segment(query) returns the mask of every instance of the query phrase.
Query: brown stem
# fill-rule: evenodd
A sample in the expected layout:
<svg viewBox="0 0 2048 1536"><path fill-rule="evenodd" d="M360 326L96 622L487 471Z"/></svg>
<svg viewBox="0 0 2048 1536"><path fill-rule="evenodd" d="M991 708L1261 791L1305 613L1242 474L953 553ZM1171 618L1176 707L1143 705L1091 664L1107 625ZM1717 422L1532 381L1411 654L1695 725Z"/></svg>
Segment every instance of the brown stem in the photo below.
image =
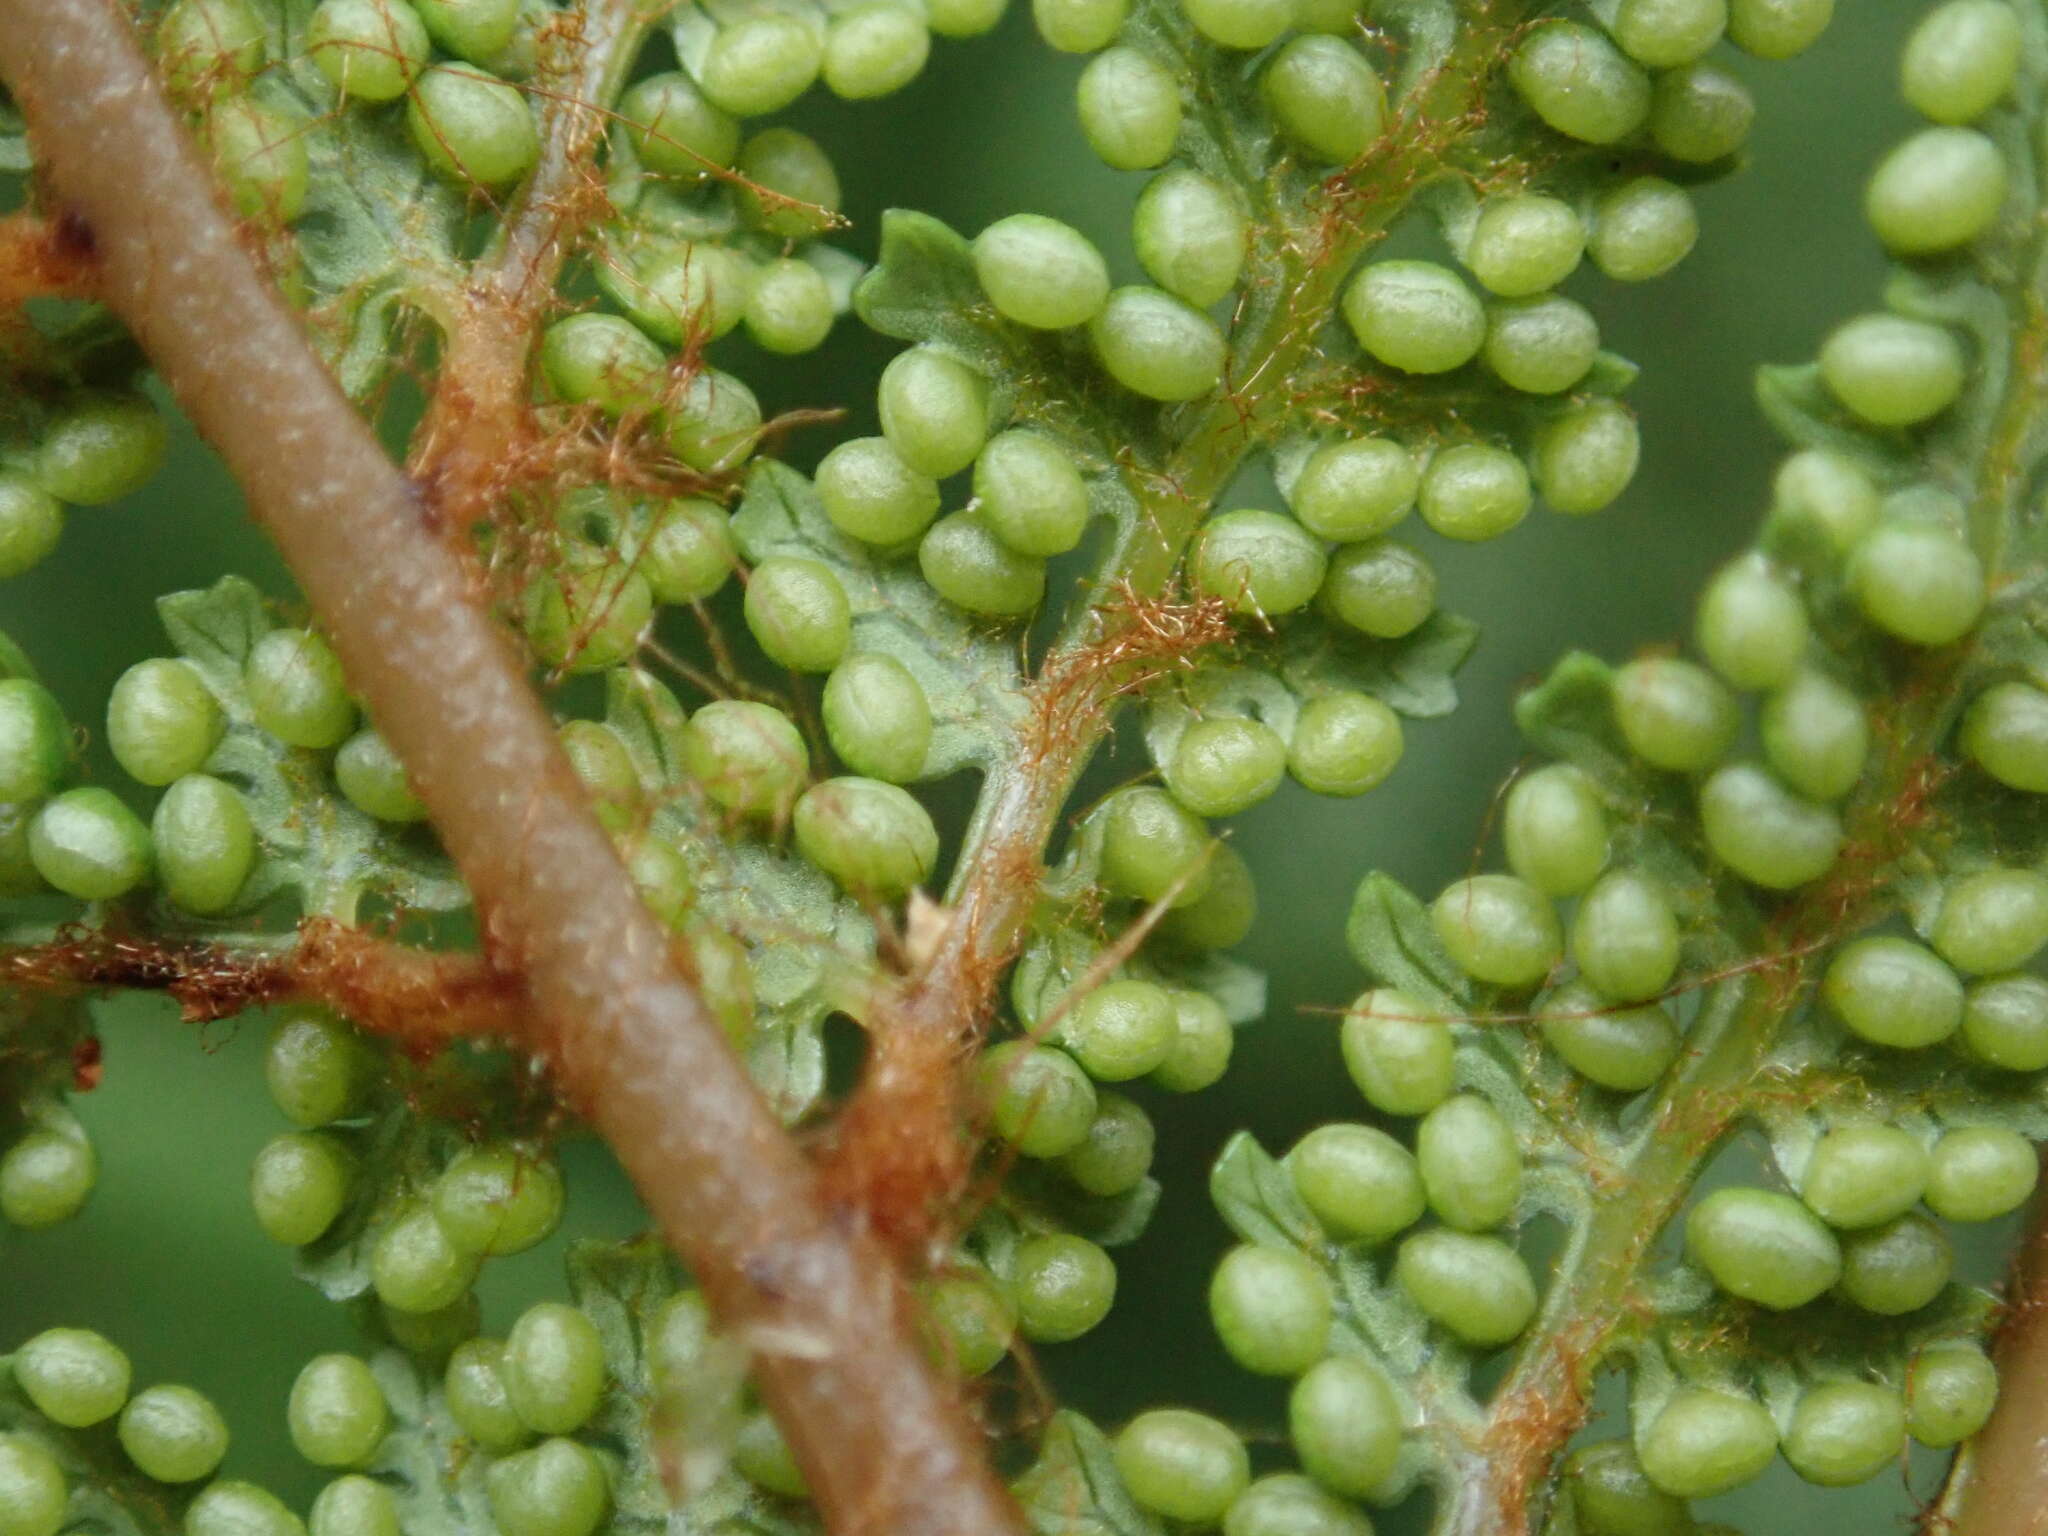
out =
<svg viewBox="0 0 2048 1536"><path fill-rule="evenodd" d="M2048 1426L2048 1187L2035 1196L2024 1238L2014 1257L2005 1299L2005 1310L1993 1340L1993 1358L1999 1374L1998 1402L1988 1423L1961 1452L1938 1504L1928 1512L1922 1528L1946 1536L2037 1536L2048 1524L2043 1507L2044 1480L2048 1475L2043 1456L2044 1426ZM2048 1149L2043 1150L2043 1172L2048 1175Z"/></svg>
<svg viewBox="0 0 2048 1536"><path fill-rule="evenodd" d="M530 1014L522 983L481 956L420 950L323 918L308 918L293 939L259 947L155 938L90 928L61 934L50 942L0 951L0 986L31 991L93 991L112 988L164 992L178 1002L185 1021L198 1023L230 1018L250 1007L287 1002L313 1002L332 1007L369 1032L393 1040L413 1054L429 1054L453 1040L468 1038L517 1039Z"/></svg>
<svg viewBox="0 0 2048 1536"><path fill-rule="evenodd" d="M293 315L250 260L114 0L0 0L0 71L28 116L56 188L93 233L102 257L104 299L131 329L196 424L225 457L331 633L350 678L402 760L475 897L489 955L526 978L535 1013L532 1043L549 1058L566 1097L609 1142L727 1327L757 1344L756 1377L834 1530L908 1536L1016 1536L1021 1518L990 1470L959 1393L925 1361L906 1291L880 1248L831 1217L805 1160L765 1107L702 999L674 971L664 932L645 909L585 799L511 645L469 597L459 559L431 533L418 498L320 364Z"/></svg>

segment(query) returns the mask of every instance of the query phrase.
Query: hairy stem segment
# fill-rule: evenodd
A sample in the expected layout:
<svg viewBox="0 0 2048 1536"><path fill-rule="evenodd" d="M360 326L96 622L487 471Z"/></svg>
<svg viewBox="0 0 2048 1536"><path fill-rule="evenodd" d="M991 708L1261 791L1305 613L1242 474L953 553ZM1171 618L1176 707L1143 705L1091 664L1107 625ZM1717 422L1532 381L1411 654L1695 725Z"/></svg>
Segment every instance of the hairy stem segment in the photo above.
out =
<svg viewBox="0 0 2048 1536"><path fill-rule="evenodd" d="M908 1001L906 1015L916 1029L967 1041L987 1016L993 982L1021 943L1037 901L1044 856L1077 781L1112 723L1114 701L1156 674L1161 653L1139 632L1172 585L1189 541L1246 456L1288 424L1293 377L1308 358L1357 260L1389 232L1427 181L1457 172L1450 152L1478 123L1480 106L1526 6L1523 0L1479 0L1466 10L1457 44L1436 69L1409 92L1399 114L1361 160L1327 182L1320 200L1303 209L1278 207L1268 192L1257 201L1273 220L1258 232L1252 268L1271 296L1236 328L1224 393L1189 407L1174 450L1162 463L1129 463L1123 472L1142 509L1140 525L1097 576L1092 601L1079 605L1032 683L1032 708L1010 754L989 773L947 899L953 915ZM1180 618L1199 631L1198 614Z"/></svg>
<svg viewBox="0 0 2048 1536"><path fill-rule="evenodd" d="M2048 1332L2041 1315L2048 1307L2048 1192L2035 1196L2027 1231L2008 1276L2005 1315L1995 1337L1993 1355L1999 1376L1999 1401L1990 1422L1961 1451L1940 1501L1928 1510L1921 1528L1948 1536L2030 1536L2041 1529L2044 1426L2048 1426ZM2048 1175L2048 1153L2044 1153L2044 1175Z"/></svg>
<svg viewBox="0 0 2048 1536"><path fill-rule="evenodd" d="M958 1393L924 1359L907 1292L879 1247L832 1219L803 1158L761 1101L697 991L674 970L665 933L642 905L585 799L511 645L469 594L459 559L431 533L414 488L385 457L246 250L114 0L0 0L0 71L28 116L59 191L99 244L105 300L128 325L203 433L221 451L330 629L351 680L405 764L476 899L488 954L525 978L533 1016L528 1042L550 1060L565 1095L610 1143L727 1327L757 1345L756 1376L833 1528L882 1536L1014 1536L1020 1517L990 1470Z"/></svg>
<svg viewBox="0 0 2048 1536"><path fill-rule="evenodd" d="M416 434L412 469L443 526L459 537L488 513L532 438L528 400L533 342L556 299L556 279L584 231L611 208L594 160L607 121L606 106L623 86L655 15L669 7L654 0L586 0L586 4L551 21L542 48L543 67L534 85L543 105L540 158L509 209L490 248L458 292L444 296L445 351L428 410Z"/></svg>

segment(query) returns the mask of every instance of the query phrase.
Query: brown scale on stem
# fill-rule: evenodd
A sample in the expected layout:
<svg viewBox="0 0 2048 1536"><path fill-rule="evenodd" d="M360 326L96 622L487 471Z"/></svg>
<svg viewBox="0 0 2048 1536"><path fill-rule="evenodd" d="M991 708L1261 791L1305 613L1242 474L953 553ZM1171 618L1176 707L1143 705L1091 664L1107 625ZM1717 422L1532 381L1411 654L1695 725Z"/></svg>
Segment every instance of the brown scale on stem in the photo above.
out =
<svg viewBox="0 0 2048 1536"><path fill-rule="evenodd" d="M185 1022L202 1023L228 1019L252 1007L291 1002L317 1003L333 1008L372 1034L392 1040L413 1055L427 1055L458 1039L515 1040L521 1035L527 1005L519 981L479 956L417 949L324 918L302 922L294 941L263 950L164 940L103 930L78 930L41 945L0 951L0 981L9 987L39 992L121 990L164 992L178 1003Z"/></svg>

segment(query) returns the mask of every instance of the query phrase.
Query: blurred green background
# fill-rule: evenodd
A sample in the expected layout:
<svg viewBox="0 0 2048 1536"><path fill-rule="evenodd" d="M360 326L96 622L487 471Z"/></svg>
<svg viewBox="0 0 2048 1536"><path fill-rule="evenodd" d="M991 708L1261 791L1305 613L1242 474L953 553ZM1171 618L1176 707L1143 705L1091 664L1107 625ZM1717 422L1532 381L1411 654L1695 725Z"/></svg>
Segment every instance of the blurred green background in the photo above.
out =
<svg viewBox="0 0 2048 1536"><path fill-rule="evenodd" d="M1743 543L1761 511L1778 449L1750 401L1755 364L1806 357L1835 319L1875 301L1884 269L1858 218L1862 175L1908 122L1893 85L1897 46L1919 6L1863 0L1805 57L1784 65L1740 64L1762 107L1749 169L1701 195L1706 230L1697 253L1670 278L1632 290L1584 273L1571 285L1599 314L1610 346L1646 366L1633 398L1644 424L1644 470L1620 506L1591 521L1538 515L1497 547L1438 547L1446 604L1479 619L1485 633L1452 719L1412 726L1408 760L1387 787L1359 802L1323 802L1289 787L1238 824L1237 840L1260 876L1263 918L1243 955L1271 973L1272 1005L1222 1086L1161 1116L1162 1213L1146 1243L1122 1254L1122 1303L1086 1342L1043 1352L1051 1377L1075 1404L1112 1420L1157 1400L1186 1400L1233 1416L1257 1437L1278 1423L1279 1390L1234 1371L1211 1343L1200 1295L1224 1236L1202 1190L1205 1164L1232 1129L1248 1125L1277 1150L1313 1123L1362 1110L1338 1060L1333 1015L1361 985L1341 932L1356 878L1377 865L1426 892L1468 868L1487 801L1520 752L1507 712L1512 693L1571 645L1614 657L1684 634L1700 578ZM106 1084L78 1105L103 1151L103 1183L83 1219L50 1233L10 1236L0 1294L0 1341L60 1322L100 1327L132 1351L141 1379L185 1379L219 1396L237 1432L228 1468L304 1500L318 1481L283 1442L282 1402L304 1357L355 1342L345 1317L289 1278L289 1256L263 1241L246 1209L247 1159L280 1126L259 1085L256 1022L193 1031L153 1000L106 1004ZM1069 105L1080 63L1039 46L1021 5L992 37L940 47L921 81L883 104L809 103L794 116L835 151L864 255L883 207L918 206L969 232L1001 214L1028 209L1070 220L1102 243L1121 279L1137 276L1124 228L1140 178L1104 171L1086 150ZM239 569L282 597L291 589L216 461L187 432L170 473L131 505L75 516L59 553L32 577L0 590L0 626L26 644L75 718L93 722L122 667L162 648L151 597ZM1907 1490L1890 1476L1852 1495L1804 1488L1783 1466L1719 1512L1755 1533L1890 1528L1912 1507ZM791 362L737 354L726 362L758 385L769 409L866 400L889 346L848 321L817 354ZM576 1231L621 1234L637 1226L636 1207L599 1151L571 1154ZM486 1328L502 1331L522 1298L559 1284L559 1241L487 1272ZM814 431L791 448L805 463L832 440Z"/></svg>

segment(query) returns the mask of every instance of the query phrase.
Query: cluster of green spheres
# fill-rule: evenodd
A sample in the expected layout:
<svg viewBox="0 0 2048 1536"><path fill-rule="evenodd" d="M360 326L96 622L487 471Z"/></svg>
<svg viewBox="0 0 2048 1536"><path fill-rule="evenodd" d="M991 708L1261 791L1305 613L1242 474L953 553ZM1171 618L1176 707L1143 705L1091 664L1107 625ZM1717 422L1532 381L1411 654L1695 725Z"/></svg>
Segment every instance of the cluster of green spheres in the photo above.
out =
<svg viewBox="0 0 2048 1536"><path fill-rule="evenodd" d="M547 1152L519 1142L479 1142L456 1151L435 1177L378 1204L366 1238L371 1286L397 1333L416 1320L474 1312L471 1288L486 1258L524 1252L556 1230L566 1198L561 1173ZM250 1196L257 1222L268 1237L300 1247L325 1238L360 1194L360 1160L375 1117L389 1098L386 1058L354 1028L327 1010L301 1007L283 1013L273 1027L263 1061L271 1098L293 1127L262 1146L250 1167Z"/></svg>
<svg viewBox="0 0 2048 1536"><path fill-rule="evenodd" d="M70 506L104 506L137 493L153 478L167 456L167 424L152 402L140 394L121 390L78 391L58 402L48 413L33 441L0 442L0 583L29 571L55 550Z"/></svg>
<svg viewBox="0 0 2048 1536"><path fill-rule="evenodd" d="M134 1392L131 1362L122 1350L96 1331L57 1326L23 1341L9 1358L12 1380L35 1413L57 1431L76 1432L110 1425L113 1442L139 1475L188 1495L181 1524L188 1536L307 1536L309 1525L270 1492L254 1483L216 1476L229 1448L230 1432L216 1405L202 1393L183 1384L159 1383ZM366 1422L380 1441L388 1418L381 1390L361 1361L337 1354L314 1361L292 1392L288 1417L295 1442L334 1452L345 1418L359 1426L349 1450L365 1460L374 1448L360 1427ZM70 1482L46 1432L25 1425L0 1439L0 1520L14 1536L52 1536L72 1522L68 1504ZM382 1536L397 1529L395 1508L382 1524L323 1523L316 1503L311 1536ZM391 1494L382 1484L370 1484L383 1495L388 1509Z"/></svg>
<svg viewBox="0 0 2048 1536"><path fill-rule="evenodd" d="M85 901L115 901L150 885L182 912L202 917L224 915L242 903L262 849L246 793L230 771L206 772L230 728L229 709L245 709L251 726L284 747L320 755L342 797L366 815L396 825L425 817L391 748L361 718L333 650L317 632L286 627L260 635L245 658L238 699L221 698L199 669L176 657L138 662L119 677L108 698L105 741L116 762L133 781L162 792L146 824L119 796L99 785L60 789L70 734L55 700L26 678L0 682L0 892L52 889Z"/></svg>

